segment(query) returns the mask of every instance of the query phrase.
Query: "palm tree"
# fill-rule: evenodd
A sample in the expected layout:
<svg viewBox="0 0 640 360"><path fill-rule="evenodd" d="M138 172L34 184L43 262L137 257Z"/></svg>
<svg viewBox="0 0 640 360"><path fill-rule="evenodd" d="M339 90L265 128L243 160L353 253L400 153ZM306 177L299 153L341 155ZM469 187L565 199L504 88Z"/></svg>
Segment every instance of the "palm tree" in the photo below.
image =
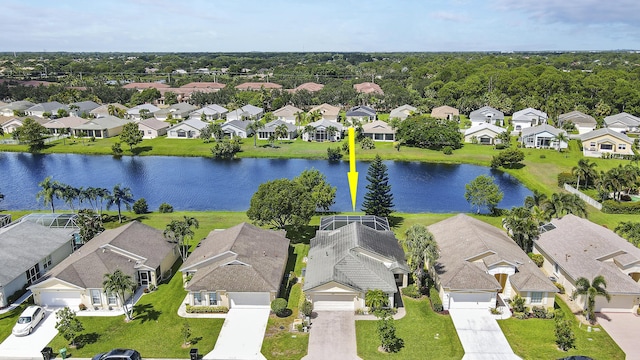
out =
<svg viewBox="0 0 640 360"><path fill-rule="evenodd" d="M125 314L128 321L132 319L131 315L132 307L127 307L125 303L126 295L128 293L134 293L137 285L133 280L131 276L124 273L119 269L117 269L111 274L104 274L103 287L106 293L111 293L116 295L122 305Z"/></svg>
<svg viewBox="0 0 640 360"><path fill-rule="evenodd" d="M303 133L305 133L309 136L307 136L308 141L312 141L312 138L313 140L315 134L316 128L311 125L306 125L303 129Z"/></svg>
<svg viewBox="0 0 640 360"><path fill-rule="evenodd" d="M314 122L319 120L322 119L322 114L319 110L315 110L311 112L310 112L307 117L308 122Z"/></svg>
<svg viewBox="0 0 640 360"><path fill-rule="evenodd" d="M626 237L628 241L635 245L636 247L640 247L640 222L634 222L628 221L630 222L620 222L618 226L615 228L615 232L622 236Z"/></svg>
<svg viewBox="0 0 640 360"><path fill-rule="evenodd" d="M295 122L297 127L299 128L304 125L306 124L308 117L306 113L302 111L298 111L300 112L295 113Z"/></svg>
<svg viewBox="0 0 640 360"><path fill-rule="evenodd" d="M548 202L548 198L546 194L542 193L535 189L532 196L528 196L525 198L524 205L527 209L531 210L535 207L542 209L547 202Z"/></svg>
<svg viewBox="0 0 640 360"><path fill-rule="evenodd" d="M212 123L214 124L210 124L209 126L211 130L211 133L217 142L218 141L222 140L224 133L223 131L220 123Z"/></svg>
<svg viewBox="0 0 640 360"><path fill-rule="evenodd" d="M425 226L420 224L417 224L410 227L405 233L406 238L403 242L406 252L407 262L410 267L414 277L414 281L421 289L424 276L424 269L433 266L439 255L439 248L433 236Z"/></svg>
<svg viewBox="0 0 640 360"><path fill-rule="evenodd" d="M507 230L510 236L524 252L528 253L532 251L533 242L539 234L538 222L533 216L532 212L525 207L514 207L503 220L503 225Z"/></svg>
<svg viewBox="0 0 640 360"><path fill-rule="evenodd" d="M80 194L80 190L72 186L68 185L62 185L60 186L61 196L62 198L67 205L71 208L72 212L75 212L74 203L75 200L79 198Z"/></svg>
<svg viewBox="0 0 640 360"><path fill-rule="evenodd" d="M561 195L561 200L563 204L563 210L562 208L564 214L572 214L583 218L587 217L587 212L586 203L576 194L567 194L565 193Z"/></svg>
<svg viewBox="0 0 640 360"><path fill-rule="evenodd" d="M365 302L366 306L374 310L380 309L388 305L388 298L386 294L382 290L378 289L368 290L365 294Z"/></svg>
<svg viewBox="0 0 640 360"><path fill-rule="evenodd" d="M585 304L586 316L587 320L594 324L595 320L595 316L594 312L595 306L595 301L597 296L604 296L609 302L611 297L610 296L606 289L607 285L605 279L602 275L597 275L590 283L587 278L581 277L576 280L576 286L575 295L586 295Z"/></svg>
<svg viewBox="0 0 640 360"><path fill-rule="evenodd" d="M184 261L186 260L188 253L188 246L186 242L187 237L192 239L194 234L193 230L190 228L199 228L199 223L196 218L184 216L182 220L172 220L166 227L163 233L163 236L168 239L177 243L183 260Z"/></svg>
<svg viewBox="0 0 640 360"><path fill-rule="evenodd" d="M56 181L52 181L52 177L49 176L37 185L42 188L36 195L38 200L42 198L44 205L50 205L53 213L55 213L54 198L58 198L62 197L62 192L60 184Z"/></svg>
<svg viewBox="0 0 640 360"><path fill-rule="evenodd" d="M116 205L118 209L119 222L122 223L121 210L121 205L124 204L127 210L131 210L131 205L134 201L132 192L129 187L121 188L120 184L116 184L114 187L112 192L108 199L107 206L108 210L112 205Z"/></svg>
<svg viewBox="0 0 640 360"><path fill-rule="evenodd" d="M328 126L326 130L328 139L326 140L333 141L335 140L334 136L336 135L338 131L336 127L334 126Z"/></svg>
<svg viewBox="0 0 640 360"><path fill-rule="evenodd" d="M257 147L258 130L264 128L264 123L259 120L256 120L247 125L247 131L251 131L253 132L254 142L254 147Z"/></svg>
<svg viewBox="0 0 640 360"><path fill-rule="evenodd" d="M287 128L286 124L280 124L275 128L274 133L276 139L281 139L279 140L285 139L289 137L288 126ZM279 142L282 143L282 141Z"/></svg>
<svg viewBox="0 0 640 360"><path fill-rule="evenodd" d="M579 159L577 166L572 168L572 174L577 175L577 180L576 189L580 190L579 189L580 181L581 176L584 179L586 188L588 185L588 180L592 178L596 177L596 173L595 168L598 165L594 162L592 162L587 159Z"/></svg>
<svg viewBox="0 0 640 360"><path fill-rule="evenodd" d="M564 209L563 204L562 194L558 193L554 193L546 204L545 208L545 212L548 218L562 218L562 213Z"/></svg>
<svg viewBox="0 0 640 360"><path fill-rule="evenodd" d="M562 142L568 143L569 139L564 131L560 131L555 137L554 135L554 140L556 141L557 145L557 151L560 152L561 150L561 146Z"/></svg>

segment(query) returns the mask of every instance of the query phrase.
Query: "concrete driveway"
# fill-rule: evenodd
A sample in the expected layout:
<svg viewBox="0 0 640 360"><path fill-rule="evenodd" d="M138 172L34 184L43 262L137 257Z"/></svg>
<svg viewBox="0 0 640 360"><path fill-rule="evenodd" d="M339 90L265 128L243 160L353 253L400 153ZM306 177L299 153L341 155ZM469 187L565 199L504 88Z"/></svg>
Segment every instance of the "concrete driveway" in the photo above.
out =
<svg viewBox="0 0 640 360"><path fill-rule="evenodd" d="M58 332L55 328L56 318L54 311L56 310L46 310L46 317L33 331L30 335L26 336L18 337L11 335L0 345L0 359L8 359L35 358L42 359L41 350L56 336ZM55 353L60 349L54 349Z"/></svg>
<svg viewBox="0 0 640 360"><path fill-rule="evenodd" d="M311 319L311 325L309 337L308 355L302 358L305 360L323 360L330 359L351 360L360 359L357 355L356 335L355 326L355 319L353 311L318 311L316 317Z"/></svg>
<svg viewBox="0 0 640 360"><path fill-rule="evenodd" d="M638 345L638 339L640 339L640 317L636 316L631 313L596 313L597 321L611 337L622 349L625 352L627 360L640 360L640 348Z"/></svg>
<svg viewBox="0 0 640 360"><path fill-rule="evenodd" d="M463 360L489 359L500 360L504 360L521 359L514 354L501 329L494 318L490 316L488 309L451 309L449 311L460 340L464 349L465 353Z"/></svg>
<svg viewBox="0 0 640 360"><path fill-rule="evenodd" d="M257 307L255 308L231 308L227 315L216 343L214 349L203 357L203 359L220 360L242 359L243 360L267 360L261 353L261 349L268 320L270 311L270 307Z"/></svg>

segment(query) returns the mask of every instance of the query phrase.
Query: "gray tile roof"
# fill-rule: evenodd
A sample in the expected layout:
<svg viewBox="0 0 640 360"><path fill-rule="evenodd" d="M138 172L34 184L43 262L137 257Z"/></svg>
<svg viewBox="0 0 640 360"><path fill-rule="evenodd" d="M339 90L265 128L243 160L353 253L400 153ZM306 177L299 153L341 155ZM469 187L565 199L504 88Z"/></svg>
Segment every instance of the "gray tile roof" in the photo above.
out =
<svg viewBox="0 0 640 360"><path fill-rule="evenodd" d="M190 291L213 290L223 290L235 292L257 292L278 291L287 261L289 246L289 242L284 231L275 231L262 229L247 223L243 223L222 231L213 231L205 238L184 263L180 271L187 272L196 271L186 289Z"/></svg>
<svg viewBox="0 0 640 360"><path fill-rule="evenodd" d="M200 119L190 119L183 121L169 128L168 131L178 128L190 127L197 130L201 130L208 126L209 123L201 121Z"/></svg>
<svg viewBox="0 0 640 360"><path fill-rule="evenodd" d="M53 119L43 124L44 127L49 129L68 128L73 128L79 126L88 122L88 120L80 117L74 116L66 117L61 118Z"/></svg>
<svg viewBox="0 0 640 360"><path fill-rule="evenodd" d="M381 120L377 120L370 123L367 123L362 126L363 130L363 133L370 134L394 134L397 132L389 124Z"/></svg>
<svg viewBox="0 0 640 360"><path fill-rule="evenodd" d="M540 120L544 119L544 120L548 119L547 113L530 107L516 112L512 116L512 120L518 121L520 120L527 121L533 119Z"/></svg>
<svg viewBox="0 0 640 360"><path fill-rule="evenodd" d="M490 118L495 119L504 120L504 113L496 109L489 106L485 106L481 108L471 112L470 117L471 120L481 121L485 121L487 117L492 117Z"/></svg>
<svg viewBox="0 0 640 360"><path fill-rule="evenodd" d="M603 122L608 126L614 123L619 122L628 126L635 127L640 126L640 118L624 112L618 114L605 117Z"/></svg>
<svg viewBox="0 0 640 360"><path fill-rule="evenodd" d="M56 113L58 109L63 109L68 110L68 107L65 105L56 101L52 102L39 103L25 110L29 112L35 111L48 112Z"/></svg>
<svg viewBox="0 0 640 360"><path fill-rule="evenodd" d="M316 231L316 237L311 240L304 286L305 291L333 281L364 292L369 289L380 289L386 292L396 292L394 273L409 273L404 257L404 252L392 231L378 231L357 222L353 222L336 230Z"/></svg>
<svg viewBox="0 0 640 360"><path fill-rule="evenodd" d="M75 102L69 105L75 105L79 107L78 111L77 109L78 115L80 115L85 112L88 113L93 110L99 107L100 105L93 101L83 101L79 102Z"/></svg>
<svg viewBox="0 0 640 360"><path fill-rule="evenodd" d="M96 118L77 126L74 126L73 129L82 130L94 130L111 129L116 128L122 126L127 123L132 122L129 120L121 119L114 116L107 115L107 116Z"/></svg>
<svg viewBox="0 0 640 360"><path fill-rule="evenodd" d="M101 115L105 116L110 114L108 110L111 105L118 109L124 109L126 113L129 109L129 108L121 104L117 103L111 103L109 104L105 104L98 107L90 111L90 114L95 115Z"/></svg>
<svg viewBox="0 0 640 360"><path fill-rule="evenodd" d="M35 104L29 101L15 101L0 107L0 110L8 109L9 110L14 110L23 111L35 105Z"/></svg>
<svg viewBox="0 0 640 360"><path fill-rule="evenodd" d="M392 110L391 111L389 117L390 119L397 118L402 119L406 119L411 113L416 111L418 109L417 108L407 104L400 106Z"/></svg>
<svg viewBox="0 0 640 360"><path fill-rule="evenodd" d="M478 125L477 125L465 130L464 134L465 136L473 134L485 129L490 130L494 133L499 134L503 132L507 130L506 129L492 124L486 123L482 123Z"/></svg>
<svg viewBox="0 0 640 360"><path fill-rule="evenodd" d="M376 111L372 108L367 106L356 106L346 111L346 116L355 116L353 117L364 116L370 117L376 115Z"/></svg>
<svg viewBox="0 0 640 360"><path fill-rule="evenodd" d="M603 136L604 135L609 135L618 139L626 142L632 145L634 141L630 137L626 135L608 128L600 128L580 135L580 140L583 141Z"/></svg>
<svg viewBox="0 0 640 360"><path fill-rule="evenodd" d="M246 131L247 126L253 122L254 121L248 120L243 120L245 121L239 120L231 120L221 125L221 129L225 130L230 127L234 127L238 129L244 130Z"/></svg>
<svg viewBox="0 0 640 360"><path fill-rule="evenodd" d="M149 110L149 113L152 114L160 109L154 105L146 103L144 104L138 105L133 107L128 110L127 109L127 114L136 115L140 114L140 110L144 109Z"/></svg>
<svg viewBox="0 0 640 360"><path fill-rule="evenodd" d="M297 127L294 125L281 120L275 120L265 124L264 130L260 130L266 132L271 132L275 131L276 127L277 127L283 124L286 125L288 132L293 132L297 131Z"/></svg>
<svg viewBox="0 0 640 360"><path fill-rule="evenodd" d="M62 228L51 228L28 221L22 221L15 224L0 229L0 285L5 285L12 281L59 248L71 242L73 233L77 232L77 228L60 229Z"/></svg>
<svg viewBox="0 0 640 360"><path fill-rule="evenodd" d="M523 129L521 132L521 137L526 137L531 135L538 134L545 132L548 132L553 135L556 136L561 133L566 133L564 130L558 129L550 125L546 124L542 124L542 125L535 126Z"/></svg>
<svg viewBox="0 0 640 360"><path fill-rule="evenodd" d="M138 124L141 125L145 126L151 129L158 130L165 129L169 127L170 123L158 120L154 118L149 118L139 122Z"/></svg>
<svg viewBox="0 0 640 360"><path fill-rule="evenodd" d="M607 291L612 294L635 294L640 295L640 285L619 269L618 265L627 266L633 263L640 264L640 249L636 247L609 229L573 215L566 215L560 219L554 219L551 223L556 227L540 235L539 239L535 241L535 246L568 274L574 282L581 276L591 280L598 275L603 275L607 283Z"/></svg>
<svg viewBox="0 0 640 360"><path fill-rule="evenodd" d="M167 116L168 114L172 114L176 113L182 115L180 116L184 116L198 109L196 107L188 103L178 103L171 105L167 108L161 109L155 112L154 111L154 116Z"/></svg>
<svg viewBox="0 0 640 360"><path fill-rule="evenodd" d="M429 230L434 236L440 250L440 257L437 262L436 267L441 284L446 288L457 290L498 290L502 288L495 277L487 272L492 266L504 263L513 264L517 269L517 273L510 276L511 283L518 291L533 291L556 292L557 288L553 284L505 232L486 223L464 214L459 214L429 226Z"/></svg>
<svg viewBox="0 0 640 360"><path fill-rule="evenodd" d="M322 127L326 129L327 128L331 126L336 127L337 131L342 132L343 130L343 125L340 123L333 121L325 119L321 119L319 120L308 124L311 126L317 129L317 128Z"/></svg>
<svg viewBox="0 0 640 360"><path fill-rule="evenodd" d="M558 118L558 122L561 126L566 121L571 122L576 125L596 125L597 121L591 116L583 113L579 111L571 111L571 112L559 115Z"/></svg>

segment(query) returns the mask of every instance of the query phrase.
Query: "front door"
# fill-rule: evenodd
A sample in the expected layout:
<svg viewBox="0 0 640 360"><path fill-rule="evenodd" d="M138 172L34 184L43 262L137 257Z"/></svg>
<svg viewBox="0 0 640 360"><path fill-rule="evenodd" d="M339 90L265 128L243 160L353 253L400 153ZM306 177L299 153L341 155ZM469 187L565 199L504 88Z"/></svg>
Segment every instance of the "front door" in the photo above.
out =
<svg viewBox="0 0 640 360"><path fill-rule="evenodd" d="M149 277L150 279L149 272L147 271L143 271L139 272L139 285L142 286L147 286L149 283Z"/></svg>

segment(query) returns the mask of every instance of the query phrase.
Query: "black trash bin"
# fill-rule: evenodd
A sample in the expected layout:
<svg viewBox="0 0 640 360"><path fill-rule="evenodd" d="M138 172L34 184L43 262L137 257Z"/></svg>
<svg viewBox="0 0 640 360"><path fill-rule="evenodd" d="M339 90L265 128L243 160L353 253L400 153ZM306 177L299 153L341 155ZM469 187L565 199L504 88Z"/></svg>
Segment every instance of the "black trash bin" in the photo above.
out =
<svg viewBox="0 0 640 360"><path fill-rule="evenodd" d="M53 356L53 351L51 347L46 347L41 350L41 354L42 354L44 360L51 360Z"/></svg>
<svg viewBox="0 0 640 360"><path fill-rule="evenodd" d="M199 358L198 349L196 348L192 348L194 349L190 349L190 360L198 360Z"/></svg>

